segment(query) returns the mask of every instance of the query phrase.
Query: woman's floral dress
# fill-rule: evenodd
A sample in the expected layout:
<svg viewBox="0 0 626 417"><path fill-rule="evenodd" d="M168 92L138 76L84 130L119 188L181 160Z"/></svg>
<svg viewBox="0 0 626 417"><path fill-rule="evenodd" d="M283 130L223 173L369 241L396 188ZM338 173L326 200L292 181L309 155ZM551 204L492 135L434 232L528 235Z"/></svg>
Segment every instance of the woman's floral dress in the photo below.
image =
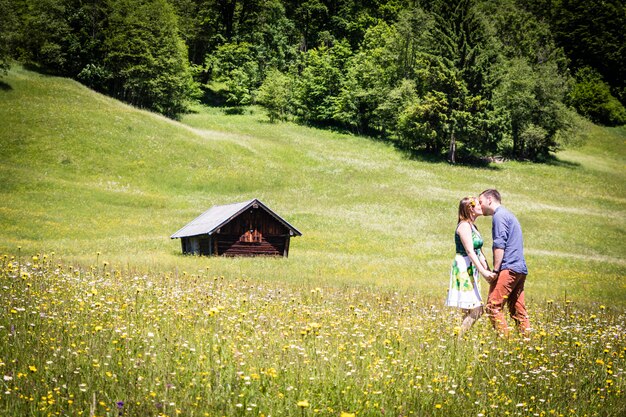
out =
<svg viewBox="0 0 626 417"><path fill-rule="evenodd" d="M452 264L450 276L450 283L446 302L446 306L458 307L465 309L472 309L480 306L483 304L480 292L480 280L478 268L472 263L461 242L459 235L455 231L456 254ZM472 236L474 251L479 259L484 258L481 251L483 243L482 237L474 225L471 224Z"/></svg>

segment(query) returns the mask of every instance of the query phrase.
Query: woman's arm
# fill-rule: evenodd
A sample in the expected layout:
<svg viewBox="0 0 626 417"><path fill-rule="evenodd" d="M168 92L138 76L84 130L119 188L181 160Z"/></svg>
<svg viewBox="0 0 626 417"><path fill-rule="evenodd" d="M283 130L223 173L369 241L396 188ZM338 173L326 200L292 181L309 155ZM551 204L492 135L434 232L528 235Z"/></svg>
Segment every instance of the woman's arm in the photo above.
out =
<svg viewBox="0 0 626 417"><path fill-rule="evenodd" d="M476 266L482 276L483 275L487 280L492 279L493 273L488 270L482 263L478 258L475 252L473 245L473 241L471 227L468 222L461 222L457 229L457 232L460 238L464 248L470 259L472 263Z"/></svg>
<svg viewBox="0 0 626 417"><path fill-rule="evenodd" d="M484 268L488 270L490 269L483 250L482 247L480 251L481 255L479 259Z"/></svg>

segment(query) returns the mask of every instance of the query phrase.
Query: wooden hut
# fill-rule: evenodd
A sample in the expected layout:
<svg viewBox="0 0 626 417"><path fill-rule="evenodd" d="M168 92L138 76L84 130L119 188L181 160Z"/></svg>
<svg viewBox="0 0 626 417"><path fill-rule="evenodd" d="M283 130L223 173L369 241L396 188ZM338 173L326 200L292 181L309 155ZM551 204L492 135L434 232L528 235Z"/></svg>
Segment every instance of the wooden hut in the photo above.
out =
<svg viewBox="0 0 626 417"><path fill-rule="evenodd" d="M290 239L293 236L302 236L300 232L257 199L244 202L212 207L172 235L171 239L180 238L183 254L238 256L288 256Z"/></svg>

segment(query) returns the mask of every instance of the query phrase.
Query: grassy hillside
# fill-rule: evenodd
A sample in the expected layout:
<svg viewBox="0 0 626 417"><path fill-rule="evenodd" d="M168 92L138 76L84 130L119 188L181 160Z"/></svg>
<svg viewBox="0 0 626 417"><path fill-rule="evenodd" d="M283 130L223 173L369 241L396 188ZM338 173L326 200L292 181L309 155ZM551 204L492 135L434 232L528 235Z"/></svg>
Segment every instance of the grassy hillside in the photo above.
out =
<svg viewBox="0 0 626 417"><path fill-rule="evenodd" d="M447 286L458 200L492 186L501 190L504 204L517 214L524 228L529 268L528 296L532 299L572 297L581 300L626 303L626 169L626 130L586 126L586 145L559 153L557 163L547 164L509 162L484 168L464 167L409 159L391 145L359 137L309 128L290 123L269 124L262 112L254 108L241 115L227 115L223 110L201 107L178 123L124 105L93 92L70 80L44 76L15 67L3 80L0 101L0 251L14 256L21 245L21 253L54 252L65 259L86 264L107 261L115 269L199 271L208 269L212 274L318 285L373 285L415 291L434 300L443 300ZM289 259L234 259L185 257L180 254L180 242L168 236L212 205L242 201L257 197L304 233L292 241ZM480 219L478 224L490 249L490 219Z"/></svg>

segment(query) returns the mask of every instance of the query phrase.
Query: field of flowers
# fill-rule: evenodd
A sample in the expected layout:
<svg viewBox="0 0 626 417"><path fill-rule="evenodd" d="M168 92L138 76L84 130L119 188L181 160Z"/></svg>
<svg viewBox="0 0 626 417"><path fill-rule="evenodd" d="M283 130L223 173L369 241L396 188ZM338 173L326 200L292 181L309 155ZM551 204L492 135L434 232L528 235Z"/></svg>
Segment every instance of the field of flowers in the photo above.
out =
<svg viewBox="0 0 626 417"><path fill-rule="evenodd" d="M414 292L384 292L376 288L353 286L317 288L314 283L296 286L244 277L214 276L211 270L142 274L127 266L115 266L96 258L94 266L86 268L65 264L53 254L0 257L0 372L3 386L0 392L0 416L475 416L617 416L626 414L626 309L622 306L579 304L574 300L547 300L529 305L534 331L527 340L514 336L507 340L496 337L485 317L460 342L457 337L459 311L443 308L441 300L424 299Z"/></svg>

